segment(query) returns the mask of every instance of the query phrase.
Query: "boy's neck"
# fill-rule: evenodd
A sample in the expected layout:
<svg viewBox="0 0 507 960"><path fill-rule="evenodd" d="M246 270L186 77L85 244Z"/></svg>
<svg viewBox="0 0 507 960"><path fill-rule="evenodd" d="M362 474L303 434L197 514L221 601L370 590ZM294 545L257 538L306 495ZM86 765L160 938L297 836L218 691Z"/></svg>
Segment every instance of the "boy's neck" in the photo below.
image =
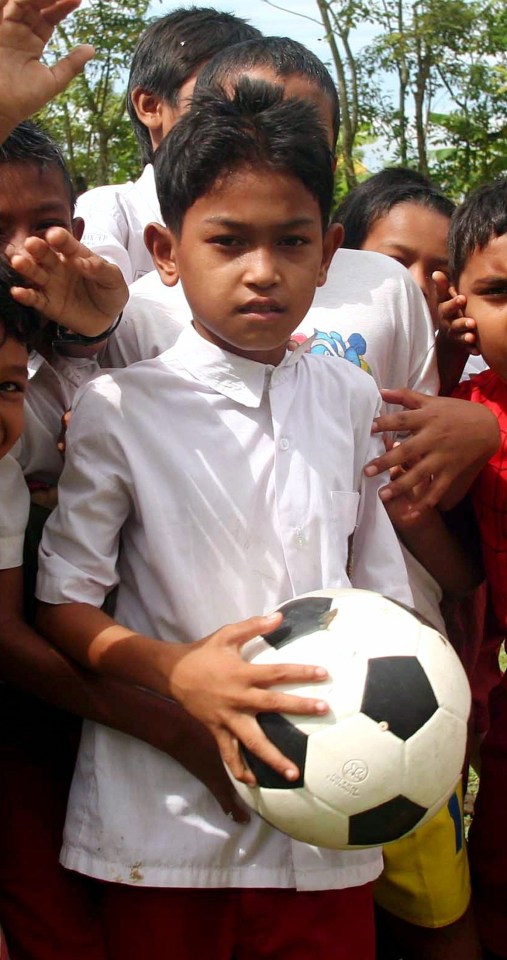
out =
<svg viewBox="0 0 507 960"><path fill-rule="evenodd" d="M199 321L194 318L192 321L192 325L197 334L220 349L224 351L251 361L267 365L277 366L282 362L289 347L289 341L277 346L263 350L248 350L241 348L237 348L235 345L223 340L207 328Z"/></svg>

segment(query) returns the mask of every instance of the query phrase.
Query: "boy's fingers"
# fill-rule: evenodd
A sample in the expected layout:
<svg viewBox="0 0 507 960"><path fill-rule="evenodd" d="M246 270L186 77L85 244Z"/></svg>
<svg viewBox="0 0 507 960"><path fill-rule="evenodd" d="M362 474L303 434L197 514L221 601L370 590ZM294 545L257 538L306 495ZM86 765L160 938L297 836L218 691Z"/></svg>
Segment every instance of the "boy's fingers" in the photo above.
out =
<svg viewBox="0 0 507 960"><path fill-rule="evenodd" d="M41 292L32 288L18 287L13 287L9 290L13 299L25 306L31 307L37 310L42 310L46 305L46 298Z"/></svg>
<svg viewBox="0 0 507 960"><path fill-rule="evenodd" d="M24 277L33 283L41 286L47 283L50 273L56 266L55 259L52 259L57 255L47 256L44 257L44 261L40 260L38 261L26 254L21 254L12 258L11 261L13 268Z"/></svg>
<svg viewBox="0 0 507 960"><path fill-rule="evenodd" d="M88 44L84 44L77 47L55 64L51 69L55 84L55 94L63 92L71 81L82 72L84 67L95 55L95 51L94 47Z"/></svg>
<svg viewBox="0 0 507 960"><path fill-rule="evenodd" d="M259 617L259 616L249 618L239 623L226 625L219 632L221 641L227 646L236 647L240 647L250 640L271 632L281 625L283 618L280 612L275 612L266 616Z"/></svg>
<svg viewBox="0 0 507 960"><path fill-rule="evenodd" d="M80 7L81 0L38 0L38 6L46 21L54 27L70 14Z"/></svg>
<svg viewBox="0 0 507 960"><path fill-rule="evenodd" d="M253 754L265 763L286 780L292 782L299 778L299 769L294 763L284 756L282 752L266 737L255 718L244 715L238 718L235 731L238 740L230 737L230 743L225 745L225 755L223 751L219 739L219 747L224 760L235 777L239 780L251 786L255 785L255 777L247 768L241 756L238 741ZM226 759L227 755L231 762Z"/></svg>
<svg viewBox="0 0 507 960"><path fill-rule="evenodd" d="M30 250L33 241L38 241L43 243L47 248L47 245L66 256L73 256L83 251L89 252L68 230L62 227L52 226L46 231L43 241L36 237L30 237L25 242L25 247ZM35 245L34 250L39 248Z"/></svg>
<svg viewBox="0 0 507 960"><path fill-rule="evenodd" d="M386 403L399 405L405 407L410 410L414 410L421 409L428 404L433 399L429 396L407 388L400 388L396 389L383 389L380 391L383 399Z"/></svg>

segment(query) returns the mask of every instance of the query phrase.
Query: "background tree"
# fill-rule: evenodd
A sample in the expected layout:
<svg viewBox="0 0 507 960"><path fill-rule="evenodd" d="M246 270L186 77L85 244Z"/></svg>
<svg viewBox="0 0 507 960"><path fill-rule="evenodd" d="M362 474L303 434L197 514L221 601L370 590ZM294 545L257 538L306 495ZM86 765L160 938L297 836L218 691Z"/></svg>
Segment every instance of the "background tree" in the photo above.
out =
<svg viewBox="0 0 507 960"><path fill-rule="evenodd" d="M65 93L51 102L36 118L59 141L64 149L74 181L83 181L87 187L135 178L139 173L139 159L137 147L125 109L125 89L131 53L139 35L146 28L149 0L130 0L127 5L120 0L94 0L92 5L80 8L66 23L56 28L54 41L47 60L58 57L78 43L92 41L96 50L96 57Z"/></svg>
<svg viewBox="0 0 507 960"><path fill-rule="evenodd" d="M376 117L376 131L389 142L394 161L414 166L423 173L436 178L457 199L472 186L507 171L507 151L504 147L507 116L507 102L505 88L507 41L507 8L503 0L384 0L374 8L380 34L364 53L372 82L382 83L382 76L398 78L398 87Z"/></svg>

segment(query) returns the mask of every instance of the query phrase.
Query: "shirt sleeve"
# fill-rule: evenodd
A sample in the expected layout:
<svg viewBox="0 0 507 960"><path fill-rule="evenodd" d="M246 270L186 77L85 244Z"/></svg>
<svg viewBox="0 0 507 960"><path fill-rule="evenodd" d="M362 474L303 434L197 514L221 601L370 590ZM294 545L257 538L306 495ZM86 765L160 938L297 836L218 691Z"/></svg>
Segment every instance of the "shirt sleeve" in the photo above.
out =
<svg viewBox="0 0 507 960"><path fill-rule="evenodd" d="M388 474L381 474L376 477L367 477L363 474L361 483L359 512L352 547L352 558L351 581L354 587L375 591L412 607L414 603L404 559L396 533L383 504L378 495L378 490L388 482ZM372 436L369 446L366 463L382 454L384 450L382 440Z"/></svg>
<svg viewBox="0 0 507 960"><path fill-rule="evenodd" d="M0 460L0 569L8 569L21 566L23 562L23 549L25 532L29 517L30 505L30 496L20 465L14 457L9 453Z"/></svg>
<svg viewBox="0 0 507 960"><path fill-rule="evenodd" d="M117 561L121 529L131 507L128 477L128 468L115 422L122 421L115 408L115 384L110 383L110 395L104 394L101 382L110 379L105 377L85 388L76 405L67 436L65 466L59 485L59 503L46 523L40 547L36 596L50 604L84 602L101 607L107 594L117 584Z"/></svg>
<svg viewBox="0 0 507 960"><path fill-rule="evenodd" d="M134 278L131 260L127 249L129 229L121 208L121 192L111 186L96 188L80 196L76 205L76 216L84 218L85 226L82 242L97 254L120 268L127 284L131 284Z"/></svg>

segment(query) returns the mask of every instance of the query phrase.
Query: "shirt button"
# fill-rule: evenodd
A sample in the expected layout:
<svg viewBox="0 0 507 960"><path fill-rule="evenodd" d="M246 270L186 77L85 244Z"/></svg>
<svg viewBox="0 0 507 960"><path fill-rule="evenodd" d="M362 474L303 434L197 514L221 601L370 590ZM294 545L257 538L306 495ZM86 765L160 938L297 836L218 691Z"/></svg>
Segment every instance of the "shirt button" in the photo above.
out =
<svg viewBox="0 0 507 960"><path fill-rule="evenodd" d="M299 526L295 530L295 542L297 547L301 548L305 546L305 540L304 536L303 531Z"/></svg>
<svg viewBox="0 0 507 960"><path fill-rule="evenodd" d="M282 437L279 442L279 446L282 451L284 451L288 450L290 445L289 441L286 437Z"/></svg>

